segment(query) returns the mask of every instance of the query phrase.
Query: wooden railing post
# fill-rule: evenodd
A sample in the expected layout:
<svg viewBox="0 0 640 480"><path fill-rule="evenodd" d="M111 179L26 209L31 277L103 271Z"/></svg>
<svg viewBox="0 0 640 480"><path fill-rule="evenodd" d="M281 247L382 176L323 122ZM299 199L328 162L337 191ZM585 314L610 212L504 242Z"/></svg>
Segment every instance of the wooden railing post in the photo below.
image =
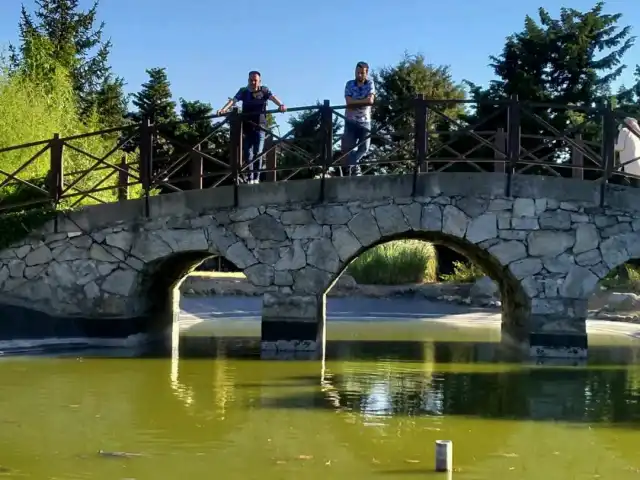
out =
<svg viewBox="0 0 640 480"><path fill-rule="evenodd" d="M119 164L120 169L118 172L118 201L121 202L128 200L128 194L129 186L128 188L129 178L129 166L127 162L127 155L128 154L124 153L121 158L120 165Z"/></svg>
<svg viewBox="0 0 640 480"><path fill-rule="evenodd" d="M507 150L507 140L505 131L503 127L499 127L496 132L494 140L494 159L496 160L494 164L494 172L499 173L506 173L506 167L505 163L507 158L506 154Z"/></svg>
<svg viewBox="0 0 640 480"><path fill-rule="evenodd" d="M63 142L60 138L59 134L55 133L50 145L50 156L49 189L50 198L56 207L59 203L63 194L64 182L63 159Z"/></svg>
<svg viewBox="0 0 640 480"><path fill-rule="evenodd" d="M321 127L323 144L322 149L322 155L321 160L322 164L321 173L320 193L319 198L320 202L324 202L325 198L326 179L329 168L333 162L333 111L331 107L330 100L325 99L321 108Z"/></svg>
<svg viewBox="0 0 640 480"><path fill-rule="evenodd" d="M140 163L139 168L142 185L145 197L145 214L149 216L149 192L151 187L152 169L153 141L153 133L149 118L144 116L140 125L140 143L139 147L140 157L139 161Z"/></svg>
<svg viewBox="0 0 640 480"><path fill-rule="evenodd" d="M584 180L584 155L582 151L575 147L573 147L572 150L571 160L572 168L572 178L577 179ZM582 147L584 144L582 136L579 132L575 136L574 140L576 144Z"/></svg>
<svg viewBox="0 0 640 480"><path fill-rule="evenodd" d="M415 123L414 124L415 131L414 138L414 171L412 192L412 196L416 196L418 176L420 172L425 172L428 167L426 162L428 137L427 132L427 107L424 95L420 93L414 100Z"/></svg>
<svg viewBox="0 0 640 480"><path fill-rule="evenodd" d="M600 207L604 206L605 202L605 197L606 187L612 174L614 166L615 156L616 124L615 116L610 101L606 101L603 107L603 135L602 154L604 166L604 174L602 179L600 195Z"/></svg>
<svg viewBox="0 0 640 480"><path fill-rule="evenodd" d="M277 182L277 153L278 147L274 147L275 142L272 135L268 135L265 140L265 146L264 151L269 152L265 155L265 159L266 171L264 177L266 182Z"/></svg>
<svg viewBox="0 0 640 480"><path fill-rule="evenodd" d="M229 115L230 133L230 149L229 147L230 156L229 163L231 167L234 187L234 205L238 206L239 201L238 196L238 187L240 180L240 173L242 166L243 157L242 152L242 120L238 108L234 107Z"/></svg>
<svg viewBox="0 0 640 480"><path fill-rule="evenodd" d="M508 110L508 129L507 133L508 139L507 148L508 166L506 170L507 178L505 193L507 197L511 196L512 178L516 171L521 149L521 107L517 94L511 95Z"/></svg>
<svg viewBox="0 0 640 480"><path fill-rule="evenodd" d="M200 153L201 147L198 143L190 153L190 167L191 189L201 190L203 188L204 164L202 155Z"/></svg>

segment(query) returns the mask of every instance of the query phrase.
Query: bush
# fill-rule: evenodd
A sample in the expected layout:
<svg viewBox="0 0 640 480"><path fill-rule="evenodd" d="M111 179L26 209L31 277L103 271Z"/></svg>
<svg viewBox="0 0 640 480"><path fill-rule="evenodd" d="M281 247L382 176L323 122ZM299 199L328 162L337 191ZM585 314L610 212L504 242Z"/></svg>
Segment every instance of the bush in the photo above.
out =
<svg viewBox="0 0 640 480"><path fill-rule="evenodd" d="M625 264L612 270L601 282L602 285L609 289L624 289L633 292L640 292L640 269L631 265Z"/></svg>
<svg viewBox="0 0 640 480"><path fill-rule="evenodd" d="M347 272L360 284L396 285L431 282L436 281L436 270L437 262L435 248L429 243L417 240L404 240L385 243L372 248L363 253L348 266Z"/></svg>
<svg viewBox="0 0 640 480"><path fill-rule="evenodd" d="M23 71L9 73L8 69L0 65L0 149L23 144L50 140L56 132L62 137L93 132L102 129L96 115L81 119L76 98L69 74L61 67L49 65L40 71L33 62ZM14 210L10 213L0 210L0 248L4 248L19 240L31 231L40 227L55 214L48 196L33 186L47 191L47 178L50 168L50 150L36 155L48 145L44 143L36 146L0 152L0 185L6 180L9 184L0 186L0 205L9 206L24 202L41 201L37 205ZM117 134L95 135L68 141L70 145L89 154L76 151L66 145L63 149L63 167L66 188L74 184L67 194L81 194L63 201L56 207L63 211L91 204L117 201L118 172L108 167L82 174L95 166L97 162L92 156L102 158L118 145ZM129 187L129 198L141 197L141 186ZM100 188L108 188L103 191L95 193L90 198L79 192ZM120 153L106 159L111 164L119 163ZM31 185L8 179L7 174L12 174ZM133 154L129 154L129 163L136 161ZM35 157L28 166L24 166L28 161ZM19 173L14 172L23 167Z"/></svg>
<svg viewBox="0 0 640 480"><path fill-rule="evenodd" d="M95 116L81 121L77 102L69 75L61 67L50 72L46 82L36 75L24 73L15 73L10 76L5 68L0 73L0 148L52 139L56 132L62 137L93 132L101 129L100 124ZM64 173L67 186L78 179L74 186L75 192L92 189L101 181L100 187L114 187L94 194L94 200L87 197L81 200L81 204L116 201L118 175L110 168L90 172L81 179L79 173L96 166L96 159L65 146L63 150ZM99 158L103 157L117 145L118 138L112 135L96 135L68 141L74 147ZM39 145L0 153L0 163L4 172L13 174L46 145ZM47 150L16 176L21 179L34 183L43 184L50 167L50 154ZM1 188L0 195L5 202L16 194L15 190L21 187L13 183ZM65 202L68 207L80 199L81 195ZM106 160L111 163L118 163L120 159L113 156ZM131 188L134 197L140 193ZM37 190L31 189L34 195L40 194Z"/></svg>
<svg viewBox="0 0 640 480"><path fill-rule="evenodd" d="M479 267L472 263L465 263L456 261L454 264L454 273L449 275L445 274L441 276L443 281L451 283L471 283L486 275Z"/></svg>

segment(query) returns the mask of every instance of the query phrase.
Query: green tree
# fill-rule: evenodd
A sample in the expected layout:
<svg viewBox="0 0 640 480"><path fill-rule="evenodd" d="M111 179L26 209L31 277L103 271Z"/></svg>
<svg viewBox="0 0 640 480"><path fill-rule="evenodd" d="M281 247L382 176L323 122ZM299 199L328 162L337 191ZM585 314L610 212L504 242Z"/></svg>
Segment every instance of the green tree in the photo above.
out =
<svg viewBox="0 0 640 480"><path fill-rule="evenodd" d="M292 133L283 143L281 147L281 154L277 167L287 169L278 175L279 179L287 178L298 179L311 178L321 172L323 157L324 133L322 129L322 122L320 112L316 110L301 112L291 117L288 121ZM339 141L339 131L342 125L334 116L333 127L333 145ZM340 153L334 149L331 154L333 159Z"/></svg>
<svg viewBox="0 0 640 480"><path fill-rule="evenodd" d="M634 74L634 83L630 88L623 85L619 88L615 98L616 106L618 107L628 115L636 117L640 116L640 65L637 65Z"/></svg>
<svg viewBox="0 0 640 480"><path fill-rule="evenodd" d="M507 126L507 115L504 110L497 116L499 108L490 103L506 99L511 95L518 95L519 100L590 106L604 101L609 97L612 83L619 78L625 66L622 62L624 55L633 44L634 38L630 36L630 27L618 25L622 14L605 14L603 1L585 12L563 7L558 18L554 18L543 7L538 10L539 22L527 15L523 30L508 37L500 55L491 57L493 69L497 77L486 89L469 82L472 98L478 102L483 102L468 120L472 123L484 120L482 128L489 130ZM530 107L524 110L521 124L523 137L522 146L526 151L535 152L529 159L553 163L567 162L569 157L565 142L561 140L540 140L532 137L553 136L557 132L569 134L581 133L586 140L599 141L599 114L577 113L562 108ZM543 174L548 171L541 166L528 171ZM563 169L562 174L570 174L569 169Z"/></svg>
<svg viewBox="0 0 640 480"><path fill-rule="evenodd" d="M12 70L13 76L27 78L40 84L47 91L52 91L56 85L56 77L58 72L62 72L68 76L68 72L63 65L56 61L53 55L54 46L48 39L33 29L24 32L23 37L22 50L22 60L18 69Z"/></svg>
<svg viewBox="0 0 640 480"><path fill-rule="evenodd" d="M21 43L18 47L10 45L11 61L13 69L19 69L28 56L26 51L29 47L29 41L35 32L49 40L52 47L49 53L54 61L71 72L72 83L79 100L81 113L86 116L91 113L105 84L110 78L110 67L107 62L112 43L108 40L102 41L104 23L96 27L98 1L94 2L90 9L85 12L79 8L79 0L36 0L36 9L31 15L23 5L19 25Z"/></svg>
<svg viewBox="0 0 640 480"><path fill-rule="evenodd" d="M132 103L136 110L128 114L128 118L134 123L139 124L146 118L154 125L153 152L153 175L164 172L169 168L175 148L173 143L176 135L178 116L176 112L176 103L172 98L171 86L165 68L156 67L146 70L149 80L142 84L141 90L132 96ZM139 138L134 138L131 143L139 145Z"/></svg>
<svg viewBox="0 0 640 480"><path fill-rule="evenodd" d="M415 97L421 93L428 99L463 100L465 96L464 88L453 80L449 67L430 65L422 54L405 54L397 64L374 71L372 75L376 85L378 106L374 107L372 118L372 129L381 133L372 137L372 158L380 161L384 158L394 162L393 166L382 169L400 172L413 171L413 161L399 161L413 156L415 116ZM462 104L440 103L431 103L427 123L429 132L441 132L440 136L431 134L431 147L435 148L438 143L454 126L449 119L457 119L463 112Z"/></svg>
<svg viewBox="0 0 640 480"><path fill-rule="evenodd" d="M133 95L132 103L137 110L132 114L132 118L137 122L141 121L144 116L148 117L151 123L160 124L164 124L177 121L178 117L176 111L176 103L172 98L171 85L167 75L166 69L161 67L157 67L146 70L149 80L142 84L141 90Z"/></svg>
<svg viewBox="0 0 640 480"><path fill-rule="evenodd" d="M95 97L95 110L98 118L103 127L107 128L109 127L122 125L127 114L128 110L128 106L127 97L124 92L125 81L120 77L113 77L109 74L103 81Z"/></svg>
<svg viewBox="0 0 640 480"><path fill-rule="evenodd" d="M213 114L213 107L208 103L197 101L190 101L180 98L180 123L176 130L173 142L175 163L178 162L179 168L175 172L174 176L184 178L192 175L189 159L185 154L197 146L207 155L203 159L203 187L207 188L219 184L228 184L230 180L223 177L230 172L229 161L229 130L226 124L214 124L210 118ZM180 188L187 189L191 185L183 181Z"/></svg>

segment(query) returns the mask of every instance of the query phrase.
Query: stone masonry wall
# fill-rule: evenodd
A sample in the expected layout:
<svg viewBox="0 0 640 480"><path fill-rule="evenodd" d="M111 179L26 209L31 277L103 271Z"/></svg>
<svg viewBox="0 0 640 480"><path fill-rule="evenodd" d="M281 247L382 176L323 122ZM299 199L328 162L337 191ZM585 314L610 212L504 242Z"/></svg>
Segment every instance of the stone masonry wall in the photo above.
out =
<svg viewBox="0 0 640 480"><path fill-rule="evenodd" d="M500 274L512 291L523 293L530 302L531 316L528 331L557 331L585 333L586 300L598 281L611 269L629 259L640 256L640 221L628 211L595 208L591 202L563 202L549 198L506 198L500 195L466 196L441 194L432 196L383 198L375 201L347 201L316 205L309 203L287 203L239 208L219 208L194 214L162 216L146 220L113 222L87 234L79 231L48 234L39 239L30 238L0 253L0 290L2 303L21 304L61 316L80 315L99 318L143 316L153 299L149 292L150 279L155 275L168 275L163 269L163 259L193 251L222 255L243 269L251 283L266 287L264 316L318 318L318 300L350 261L372 244L393 238L424 233L439 241L455 240L457 245L495 275Z"/></svg>

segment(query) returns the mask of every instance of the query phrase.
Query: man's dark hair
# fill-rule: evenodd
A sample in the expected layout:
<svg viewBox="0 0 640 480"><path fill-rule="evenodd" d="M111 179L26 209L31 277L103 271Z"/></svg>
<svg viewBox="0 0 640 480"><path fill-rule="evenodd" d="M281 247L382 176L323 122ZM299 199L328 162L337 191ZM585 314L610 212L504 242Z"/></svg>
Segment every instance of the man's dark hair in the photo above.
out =
<svg viewBox="0 0 640 480"><path fill-rule="evenodd" d="M259 71L253 70L251 71L250 71L248 75L249 75L249 77L255 74L256 75L260 77L261 77L261 75Z"/></svg>
<svg viewBox="0 0 640 480"><path fill-rule="evenodd" d="M369 70L369 66L367 62L361 61L357 63L356 68L364 68L368 70Z"/></svg>

